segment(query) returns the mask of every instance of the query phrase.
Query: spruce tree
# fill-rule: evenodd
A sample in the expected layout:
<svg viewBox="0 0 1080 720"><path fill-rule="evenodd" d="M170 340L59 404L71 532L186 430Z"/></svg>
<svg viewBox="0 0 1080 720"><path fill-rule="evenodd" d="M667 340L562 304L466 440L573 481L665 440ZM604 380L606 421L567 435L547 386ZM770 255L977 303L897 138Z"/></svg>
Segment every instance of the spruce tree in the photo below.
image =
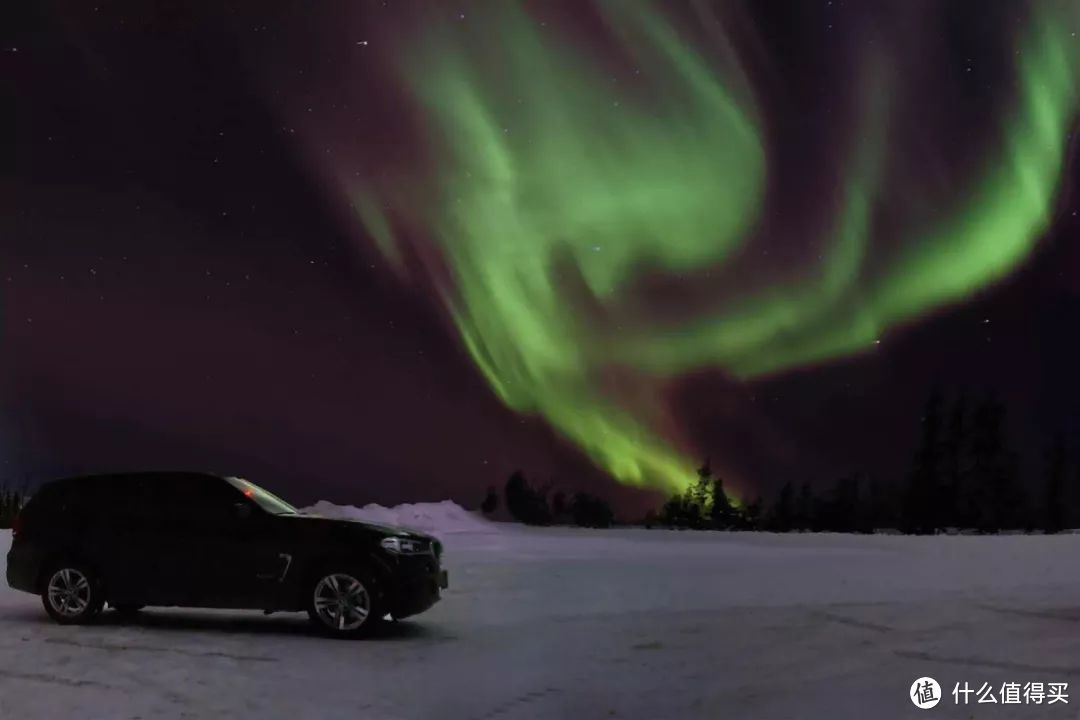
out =
<svg viewBox="0 0 1080 720"><path fill-rule="evenodd" d="M988 394L975 410L972 425L972 447L971 488L974 503L977 508L977 528L983 532L995 532L1002 529L1020 527L1022 523L1023 498L1019 491L1017 480L1017 465L1015 457L1007 446L1004 431L1005 407L992 394Z"/></svg>
<svg viewBox="0 0 1080 720"><path fill-rule="evenodd" d="M712 480L711 503L709 511L712 526L721 529L726 529L733 526L736 514L733 506L725 491L722 478L718 475Z"/></svg>
<svg viewBox="0 0 1080 720"><path fill-rule="evenodd" d="M816 504L812 489L809 483L804 481L801 486L796 508L796 525L798 529L809 531L818 529L818 516Z"/></svg>
<svg viewBox="0 0 1080 720"><path fill-rule="evenodd" d="M967 506L966 483L966 461L968 446L967 397L962 392L954 402L944 434L942 442L941 461L941 490L939 498L940 518L942 526L961 527L970 527L972 523L972 508Z"/></svg>
<svg viewBox="0 0 1080 720"><path fill-rule="evenodd" d="M1063 437L1058 436L1045 454L1045 473L1044 508L1042 529L1049 533L1056 533L1064 528L1066 520L1064 488L1067 465L1066 449Z"/></svg>
<svg viewBox="0 0 1080 720"><path fill-rule="evenodd" d="M942 396L939 390L935 388L926 401L921 419L922 433L910 475L904 510L904 531L911 533L931 533L938 525L938 504L940 499L941 441L941 418Z"/></svg>
<svg viewBox="0 0 1080 720"><path fill-rule="evenodd" d="M481 510L485 515L489 515L495 512L498 507L498 495L495 486L490 486L484 499L481 506Z"/></svg>
<svg viewBox="0 0 1080 720"><path fill-rule="evenodd" d="M772 529L778 532L791 532L795 523L795 515L792 484L788 480L782 487L779 493L772 512L772 516L770 522Z"/></svg>

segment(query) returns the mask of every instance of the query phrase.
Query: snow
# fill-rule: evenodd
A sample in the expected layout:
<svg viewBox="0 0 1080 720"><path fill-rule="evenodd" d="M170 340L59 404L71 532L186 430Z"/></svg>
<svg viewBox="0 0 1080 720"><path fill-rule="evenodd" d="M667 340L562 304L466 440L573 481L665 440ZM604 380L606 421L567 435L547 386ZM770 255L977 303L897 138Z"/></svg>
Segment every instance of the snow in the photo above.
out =
<svg viewBox="0 0 1080 720"><path fill-rule="evenodd" d="M495 531L496 526L478 514L466 510L459 505L449 500L431 503L404 504L389 508L374 503L363 507L343 506L322 500L300 511L332 518L341 518L361 520L388 525L394 525L436 534L460 533L486 533Z"/></svg>
<svg viewBox="0 0 1080 720"><path fill-rule="evenodd" d="M601 531L560 528L538 529L502 524L485 532L450 532L444 538L452 588L432 611L389 628L373 641L341 642L311 636L302 616L154 609L127 623L108 612L92 627L60 627L48 621L35 597L0 587L0 717L27 720L74 716L95 720L174 718L277 718L391 720L511 720L539 718L704 719L760 720L900 718L1075 718L1080 697L1080 579L1075 565L1080 536L937 537L739 534L625 529ZM1004 682L1070 682L1070 704L1012 707L955 706L951 693L955 682L998 687ZM932 711L918 710L907 698L911 682L926 674L939 680L946 698Z"/></svg>

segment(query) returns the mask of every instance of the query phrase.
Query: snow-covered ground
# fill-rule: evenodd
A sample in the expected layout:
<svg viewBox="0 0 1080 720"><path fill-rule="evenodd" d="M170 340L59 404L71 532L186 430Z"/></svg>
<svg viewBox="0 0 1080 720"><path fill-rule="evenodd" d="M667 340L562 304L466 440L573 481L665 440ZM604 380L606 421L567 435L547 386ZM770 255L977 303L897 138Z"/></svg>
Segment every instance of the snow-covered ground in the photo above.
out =
<svg viewBox="0 0 1080 720"><path fill-rule="evenodd" d="M926 537L690 533L638 530L529 529L474 520L471 531L444 533L452 587L437 607L368 641L344 642L313 637L302 616L156 610L129 624L106 612L94 626L68 628L49 622L35 597L0 589L0 720L75 717L90 720L176 718L481 720L627 718L654 720L722 719L1073 718L1080 716L1080 536ZM1031 682L1070 682L1070 704L1014 705L953 705L951 690L956 682L972 685ZM937 678L947 697L933 710L918 710L908 699L910 684L923 674ZM0 551L6 551L10 538L0 534Z"/></svg>

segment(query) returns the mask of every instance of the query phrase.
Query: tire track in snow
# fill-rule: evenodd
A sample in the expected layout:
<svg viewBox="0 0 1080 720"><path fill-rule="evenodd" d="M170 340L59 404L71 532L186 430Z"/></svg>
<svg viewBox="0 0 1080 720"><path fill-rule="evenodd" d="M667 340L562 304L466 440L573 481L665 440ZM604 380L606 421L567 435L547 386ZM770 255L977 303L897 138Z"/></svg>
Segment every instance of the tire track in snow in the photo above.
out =
<svg viewBox="0 0 1080 720"><path fill-rule="evenodd" d="M533 691L507 701L498 705L485 714L477 716L475 720L490 720L493 718L498 718L539 700L561 692L559 688L547 687L542 690Z"/></svg>
<svg viewBox="0 0 1080 720"><path fill-rule="evenodd" d="M1032 609L1003 607L981 604L976 606L983 610L996 613L1054 621L1075 623L1080 621L1080 615L1075 608L1038 610Z"/></svg>
<svg viewBox="0 0 1080 720"><path fill-rule="evenodd" d="M278 662L279 658L267 656L243 655L217 651L191 651L178 648L136 645L81 642L64 638L46 638L43 642L111 652L126 652L130 651L143 652L168 653L201 658L206 657L228 659L244 662Z"/></svg>
<svg viewBox="0 0 1080 720"><path fill-rule="evenodd" d="M895 631L895 628L885 625L861 620L827 612L817 614L822 618L828 621L876 632L881 633L890 633Z"/></svg>
<svg viewBox="0 0 1080 720"><path fill-rule="evenodd" d="M113 690L118 690L118 687L95 681L69 678L43 673L28 673L18 672L0 669L0 678L8 678L19 680L60 685L68 687L95 687Z"/></svg>
<svg viewBox="0 0 1080 720"><path fill-rule="evenodd" d="M945 656L919 651L894 650L893 654L902 658L956 665L971 667L980 667L1003 670L1049 674L1060 674L1068 676L1080 676L1080 667L1076 666L1070 667L1041 665L994 660L975 657L953 656Z"/></svg>

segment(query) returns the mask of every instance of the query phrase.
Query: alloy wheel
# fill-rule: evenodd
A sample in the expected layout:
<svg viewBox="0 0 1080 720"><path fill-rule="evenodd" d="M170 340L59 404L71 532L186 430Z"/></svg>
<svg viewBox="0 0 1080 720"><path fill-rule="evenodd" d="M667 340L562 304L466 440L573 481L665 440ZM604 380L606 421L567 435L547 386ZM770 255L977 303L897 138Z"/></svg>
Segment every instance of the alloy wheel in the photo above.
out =
<svg viewBox="0 0 1080 720"><path fill-rule="evenodd" d="M317 584L314 591L313 605L318 618L326 627L338 631L353 631L365 623L371 611L371 600L368 591L360 580L346 573L335 573L323 577Z"/></svg>
<svg viewBox="0 0 1080 720"><path fill-rule="evenodd" d="M87 612L91 602L91 588L89 580L83 572L74 568L61 568L52 575L47 586L47 597L52 608L62 617L71 619L76 618Z"/></svg>

